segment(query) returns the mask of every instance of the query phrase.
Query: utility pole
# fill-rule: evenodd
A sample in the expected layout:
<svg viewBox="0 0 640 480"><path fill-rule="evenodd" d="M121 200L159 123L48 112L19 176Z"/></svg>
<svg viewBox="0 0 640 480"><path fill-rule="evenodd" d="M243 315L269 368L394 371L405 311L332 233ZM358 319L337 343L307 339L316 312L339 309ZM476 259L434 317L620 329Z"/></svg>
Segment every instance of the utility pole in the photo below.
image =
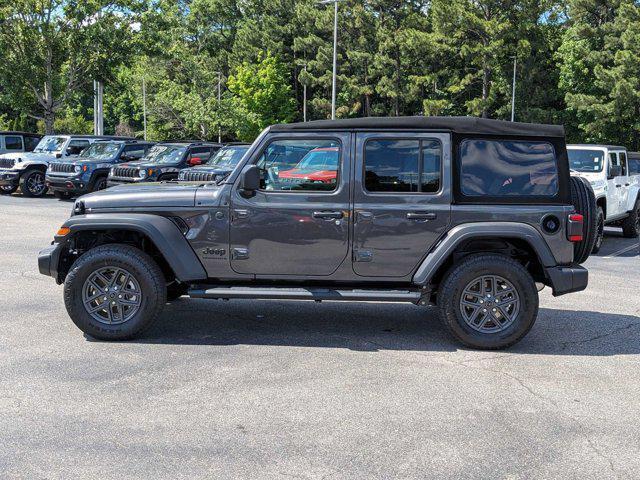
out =
<svg viewBox="0 0 640 480"><path fill-rule="evenodd" d="M512 87L511 118L511 122L515 122L515 102L516 80L517 58L517 56L513 56L513 74Z"/></svg>
<svg viewBox="0 0 640 480"><path fill-rule="evenodd" d="M147 139L147 121L146 100L146 80L144 76L143 75L142 82L143 106L143 119L144 137L145 142Z"/></svg>
<svg viewBox="0 0 640 480"><path fill-rule="evenodd" d="M95 79L93 83L94 87L94 135L104 135L103 124L103 96L104 92L103 87L103 83Z"/></svg>
<svg viewBox="0 0 640 480"><path fill-rule="evenodd" d="M218 117L218 121L219 125L218 130L218 143L221 143L221 125L220 120L221 98L221 71L217 71L218 76L217 97Z"/></svg>
<svg viewBox="0 0 640 480"><path fill-rule="evenodd" d="M336 94L337 86L336 88L337 66L337 46L338 24L338 2L341 0L323 0L318 3L325 4L334 3L334 26L333 49L333 62L332 85L332 93L331 116L332 119L335 119L336 105Z"/></svg>
<svg viewBox="0 0 640 480"><path fill-rule="evenodd" d="M303 122L307 122L307 90L306 79L305 77L305 81L303 84ZM305 74L307 71L307 66L305 62L304 67Z"/></svg>

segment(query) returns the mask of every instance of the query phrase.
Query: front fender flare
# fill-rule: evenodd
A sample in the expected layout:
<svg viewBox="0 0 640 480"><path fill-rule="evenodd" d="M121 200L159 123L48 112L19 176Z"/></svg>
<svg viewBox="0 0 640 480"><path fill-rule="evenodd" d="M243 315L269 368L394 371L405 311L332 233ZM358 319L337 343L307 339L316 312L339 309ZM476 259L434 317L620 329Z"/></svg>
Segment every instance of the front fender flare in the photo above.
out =
<svg viewBox="0 0 640 480"><path fill-rule="evenodd" d="M556 266L556 261L550 249L539 231L529 224L514 222L480 222L461 224L451 229L421 263L413 277L413 284L424 285L428 283L436 272L450 256L458 246L464 241L476 238L514 238L526 241L534 250L545 268Z"/></svg>
<svg viewBox="0 0 640 480"><path fill-rule="evenodd" d="M172 269L177 279L183 282L202 280L207 278L206 272L200 261L187 240L173 222L169 219L160 215L127 213L127 214L118 213L118 214L101 213L73 216L62 225L70 229L70 235L79 231L121 230L137 232L146 236L153 242Z"/></svg>

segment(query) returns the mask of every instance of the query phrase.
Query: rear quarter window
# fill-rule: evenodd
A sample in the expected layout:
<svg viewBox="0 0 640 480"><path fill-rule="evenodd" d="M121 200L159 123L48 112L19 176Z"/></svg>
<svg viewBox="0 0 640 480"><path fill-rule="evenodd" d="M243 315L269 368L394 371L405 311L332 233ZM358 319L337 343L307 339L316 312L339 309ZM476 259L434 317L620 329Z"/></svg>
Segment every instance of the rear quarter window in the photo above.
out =
<svg viewBox="0 0 640 480"><path fill-rule="evenodd" d="M558 192L558 172L555 151L553 145L544 141L468 139L460 143L460 172L461 192L464 196L475 197L555 196Z"/></svg>

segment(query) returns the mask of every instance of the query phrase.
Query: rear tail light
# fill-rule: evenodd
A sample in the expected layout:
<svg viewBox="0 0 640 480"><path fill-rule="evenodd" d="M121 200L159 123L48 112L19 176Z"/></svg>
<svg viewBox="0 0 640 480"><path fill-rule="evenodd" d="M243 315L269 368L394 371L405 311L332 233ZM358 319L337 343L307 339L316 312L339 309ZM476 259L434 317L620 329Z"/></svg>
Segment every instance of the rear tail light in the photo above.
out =
<svg viewBox="0 0 640 480"><path fill-rule="evenodd" d="M574 213L568 216L567 229L567 237L569 241L574 242L581 242L584 238L583 233L584 219L583 215Z"/></svg>

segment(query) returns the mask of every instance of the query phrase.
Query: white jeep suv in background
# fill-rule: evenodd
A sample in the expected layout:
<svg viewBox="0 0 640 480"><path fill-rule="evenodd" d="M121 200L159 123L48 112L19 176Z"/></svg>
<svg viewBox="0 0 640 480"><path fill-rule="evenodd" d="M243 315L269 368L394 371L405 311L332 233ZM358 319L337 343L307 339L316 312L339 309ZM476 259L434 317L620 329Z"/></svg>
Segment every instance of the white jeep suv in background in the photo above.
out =
<svg viewBox="0 0 640 480"><path fill-rule="evenodd" d="M45 183L45 175L49 162L61 157L78 155L92 143L100 139L108 139L117 137L82 135L47 135L42 138L32 152L22 152L8 153L0 155L0 194L12 194L19 186L24 196L39 197L44 195L47 190Z"/></svg>
<svg viewBox="0 0 640 480"><path fill-rule="evenodd" d="M597 238L592 252L597 253L602 244L604 226L609 225L621 227L625 237L634 238L640 234L640 175L635 167L635 157L630 166L629 155L625 147L606 145L598 145L584 144L582 145L567 145L570 166L572 175L581 176L588 180L594 191L598 207L597 216Z"/></svg>

